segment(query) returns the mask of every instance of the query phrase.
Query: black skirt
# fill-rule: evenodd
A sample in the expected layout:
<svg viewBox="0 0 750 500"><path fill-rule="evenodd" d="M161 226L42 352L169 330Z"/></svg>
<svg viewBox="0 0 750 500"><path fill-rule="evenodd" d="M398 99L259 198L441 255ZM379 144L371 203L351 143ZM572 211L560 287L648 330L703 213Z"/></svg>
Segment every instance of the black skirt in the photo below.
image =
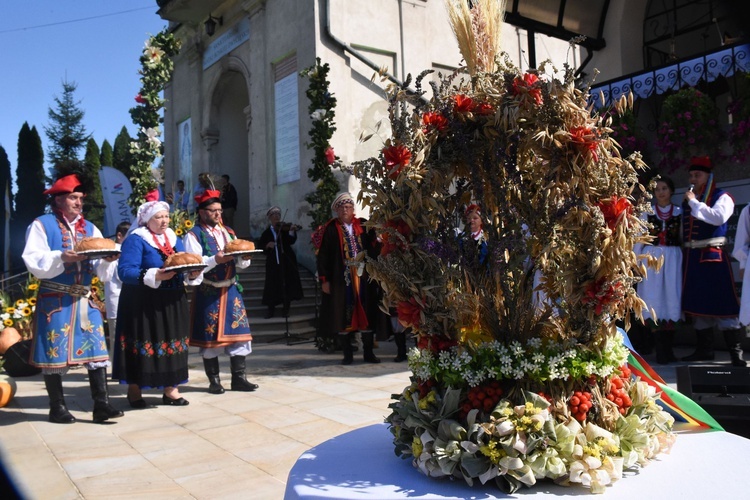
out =
<svg viewBox="0 0 750 500"><path fill-rule="evenodd" d="M116 329L116 342L114 350L113 378L125 384L136 384L143 389L168 387L188 382L189 319L189 310L185 288L165 288L153 289L144 285L130 285L124 284L119 299Z"/></svg>

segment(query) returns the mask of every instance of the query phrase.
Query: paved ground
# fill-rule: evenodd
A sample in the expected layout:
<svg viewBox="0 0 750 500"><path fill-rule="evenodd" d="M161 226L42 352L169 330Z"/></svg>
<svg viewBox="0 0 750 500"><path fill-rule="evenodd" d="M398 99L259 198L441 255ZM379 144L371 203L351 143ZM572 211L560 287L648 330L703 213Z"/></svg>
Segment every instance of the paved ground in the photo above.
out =
<svg viewBox="0 0 750 500"><path fill-rule="evenodd" d="M282 499L288 473L301 453L337 435L385 420L391 393L399 393L409 382L407 363L392 363L396 348L392 342L382 342L376 352L384 360L380 365L363 364L359 355L352 366L340 366L340 355L320 354L310 343L288 346L284 342L254 345L255 352L248 358L249 379L261 385L257 392L211 395L206 392L207 382L199 356L194 352L190 356L190 384L181 390L191 404L185 408L158 406L151 409L126 411L125 417L101 425L91 422L91 402L85 370L72 370L64 379L66 401L79 422L72 425L51 424L47 421L48 403L41 376L18 379L18 393L9 407L0 410L0 457L24 495L30 499L173 498L219 499L224 498ZM124 386L109 385L115 406L128 410ZM665 379L674 386L674 366L662 367L655 365ZM160 393L153 391L144 397L156 405L160 400ZM228 359L222 358L223 381L228 382ZM689 349L677 349L677 355L685 355Z"/></svg>

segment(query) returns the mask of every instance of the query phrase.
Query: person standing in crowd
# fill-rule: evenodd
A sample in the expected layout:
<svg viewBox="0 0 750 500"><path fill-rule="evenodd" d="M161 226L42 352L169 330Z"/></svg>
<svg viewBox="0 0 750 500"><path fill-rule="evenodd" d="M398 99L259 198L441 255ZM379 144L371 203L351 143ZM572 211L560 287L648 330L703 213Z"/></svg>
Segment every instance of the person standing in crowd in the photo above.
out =
<svg viewBox="0 0 750 500"><path fill-rule="evenodd" d="M714 359L713 342L713 327L717 326L722 332L734 366L747 366L742 357L741 341L746 335L739 321L739 303L735 290L733 274L728 252L724 247L726 242L727 222L733 213L734 201L731 195L715 185L710 157L694 157L689 167L690 189L684 194L683 209L683 243L684 247L682 308L685 315L692 317L696 336L696 350L691 355L684 357L682 361L708 361Z"/></svg>
<svg viewBox="0 0 750 500"><path fill-rule="evenodd" d="M82 216L83 199L89 187L82 184L86 177L71 173L60 176L44 194L50 196L51 212L36 218L28 228L22 258L29 272L41 281L36 306L30 364L41 368L50 403L49 422L67 424L75 422L75 418L68 410L63 396L62 377L71 366L84 365L88 371L89 382L94 403L93 421L99 423L124 415L109 403L106 370L110 364L101 313L93 305L89 298L96 265L97 271L107 264L104 259L92 261L74 251L76 244L85 237L102 237L100 230ZM77 161L56 165L56 172L82 171ZM118 257L108 257L106 261L113 261Z"/></svg>
<svg viewBox="0 0 750 500"><path fill-rule="evenodd" d="M283 303L283 316L287 317L289 313L290 301L302 299L303 293L296 256L292 246L297 240L297 232L298 227L290 223L282 223L281 208L274 206L267 211L269 225L261 235L259 245L266 257L264 288L262 302L268 308L265 318L272 318L275 313L275 307Z"/></svg>
<svg viewBox="0 0 750 500"><path fill-rule="evenodd" d="M185 185L183 180L178 180L176 184L176 190L173 196L173 209L178 210L187 211L189 204L189 195L185 189Z"/></svg>
<svg viewBox="0 0 750 500"><path fill-rule="evenodd" d="M238 196L235 187L231 184L229 175L225 174L222 175L223 185L221 191L221 195L220 199L223 211L223 221L231 228L234 224L234 217L238 204Z"/></svg>
<svg viewBox="0 0 750 500"><path fill-rule="evenodd" d="M117 311L122 284L117 272L118 265L118 261L114 261L104 267L101 278L105 289L105 303L108 327L109 341L110 349L114 343L112 339L115 339ZM115 242L117 250L121 250L121 244L125 237L131 225L129 221L121 221L116 228Z"/></svg>
<svg viewBox="0 0 750 500"><path fill-rule="evenodd" d="M259 386L246 379L246 356L252 352L251 343L252 337L246 310L236 276L236 268L246 269L251 263L250 259L241 258L235 264L235 257L224 255L225 244L236 238L234 230L222 224L222 208L219 191L208 189L195 200L198 208L199 222L185 237L185 245L188 252L201 255L207 267L204 271L202 284L196 289L191 306L190 345L200 347L205 370L209 381L209 394L221 394L225 392L220 381L219 356L222 352L230 356L231 390L248 392L256 390Z"/></svg>
<svg viewBox="0 0 750 500"><path fill-rule="evenodd" d="M647 274L637 288L638 295L643 299L647 306L643 313L644 320L648 321L652 336L656 346L656 355L657 363L664 364L677 361L672 349L675 323L681 319L682 271L682 249L680 243L681 221L682 208L671 203L671 198L674 193L674 184L672 180L662 176L656 182L654 193L655 202L653 206L653 214L647 215L647 220L650 225L650 233L653 238L652 245L642 245L636 248L636 254L647 254L656 259L663 258L663 264L659 271L647 267ZM651 310L655 311L656 317L652 317Z"/></svg>
<svg viewBox="0 0 750 500"><path fill-rule="evenodd" d="M118 309L115 350L114 377L128 386L127 397L131 407L141 409L149 406L142 396L142 389L159 388L163 390L162 404L182 407L190 403L181 396L177 386L188 381L188 343L189 313L183 273L165 270L163 265L169 256L185 250L182 242L169 227L169 204L157 200L154 192L147 194L147 201L140 206L137 213L137 226L123 241L118 273L123 284ZM200 283L200 271L191 271L189 275L191 285Z"/></svg>
<svg viewBox="0 0 750 500"><path fill-rule="evenodd" d="M748 256L750 255L750 204L748 204L740 212L732 255L739 261L740 269L743 274L742 282L741 300L739 318L740 322L743 327L750 325L750 266L747 265ZM739 342L733 346L738 359L737 366L740 366L739 359L744 363L741 342L743 336L740 336Z"/></svg>
<svg viewBox="0 0 750 500"><path fill-rule="evenodd" d="M328 327L329 331L337 334L343 351L342 365L350 365L354 359L350 335L355 332L361 332L364 357L364 362L379 364L380 360L373 354L374 340L373 326L376 318L378 296L377 283L370 282L365 266L365 256L376 258L378 251L377 240L373 231L366 231L364 226L365 220L355 217L354 200L348 192L338 194L332 204L332 210L338 215L327 223L324 229L317 257L317 269L322 291L322 318L326 318L330 323Z"/></svg>

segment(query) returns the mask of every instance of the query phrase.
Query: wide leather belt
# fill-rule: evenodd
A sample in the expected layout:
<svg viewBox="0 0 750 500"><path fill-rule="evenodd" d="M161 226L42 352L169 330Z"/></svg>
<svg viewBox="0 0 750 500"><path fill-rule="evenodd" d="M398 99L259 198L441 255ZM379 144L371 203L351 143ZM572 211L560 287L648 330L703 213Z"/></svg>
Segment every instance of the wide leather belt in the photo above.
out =
<svg viewBox="0 0 750 500"><path fill-rule="evenodd" d="M202 283L216 288L223 288L231 286L236 283L236 277L226 280L216 281L212 281L204 278Z"/></svg>
<svg viewBox="0 0 750 500"><path fill-rule="evenodd" d="M726 237L717 237L713 238L699 240L695 240L683 243L683 248L689 248L694 249L712 247L720 247L726 244Z"/></svg>
<svg viewBox="0 0 750 500"><path fill-rule="evenodd" d="M77 298L79 311L80 325L83 331L90 331L92 326L88 314L88 299L91 295L91 291L90 287L78 284L68 285L46 280L40 280L40 287L57 292L66 294Z"/></svg>

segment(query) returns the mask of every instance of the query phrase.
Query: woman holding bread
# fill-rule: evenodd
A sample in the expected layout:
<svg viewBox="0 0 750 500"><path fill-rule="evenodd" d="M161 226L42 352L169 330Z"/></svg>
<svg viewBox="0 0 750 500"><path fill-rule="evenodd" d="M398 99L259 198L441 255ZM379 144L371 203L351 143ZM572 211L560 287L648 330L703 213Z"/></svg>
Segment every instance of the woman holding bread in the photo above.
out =
<svg viewBox="0 0 750 500"><path fill-rule="evenodd" d="M123 284L119 302L116 332L114 377L129 385L127 397L131 407L139 409L148 407L142 396L142 389L163 388L162 402L166 405L181 406L189 404L180 394L177 386L188 381L188 304L183 281L186 277L180 272L166 269L177 258L184 258L180 263L186 263L193 257L200 263L200 257L183 255L184 249L182 242L169 227L169 206L166 202L148 201L138 208L136 227L123 241L118 273ZM193 270L188 277L195 280L188 284L200 283L200 271ZM147 199L155 199L149 192Z"/></svg>

